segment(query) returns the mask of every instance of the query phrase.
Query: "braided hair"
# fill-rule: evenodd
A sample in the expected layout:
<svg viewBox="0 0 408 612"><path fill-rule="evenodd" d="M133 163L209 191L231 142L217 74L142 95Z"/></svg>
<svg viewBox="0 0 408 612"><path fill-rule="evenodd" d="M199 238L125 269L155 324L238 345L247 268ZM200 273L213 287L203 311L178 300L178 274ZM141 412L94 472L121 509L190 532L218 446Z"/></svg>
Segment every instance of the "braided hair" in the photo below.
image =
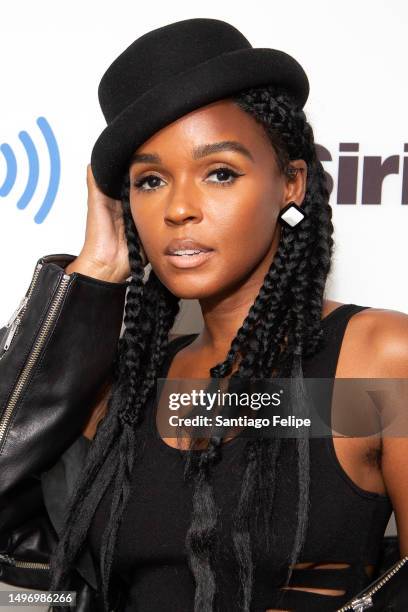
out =
<svg viewBox="0 0 408 612"><path fill-rule="evenodd" d="M306 215L302 223L291 229L283 227L277 251L256 298L231 344L224 361L209 368L211 378L227 378L238 361L238 370L232 375L247 378L271 378L272 374L293 378L296 397L301 401L303 396L302 359L311 356L319 350L323 334L321 319L324 289L331 266L333 225L325 173L317 155L313 132L304 112L287 92L273 84L239 92L230 99L261 124L275 152L280 171L291 178L290 160L303 159L307 165L306 191L302 207ZM132 468L137 458L137 430L145 415L145 408L151 396L168 348L168 337L180 308L180 299L167 289L152 270L144 282L144 269L139 250L140 239L130 210L129 195L129 174L123 180L122 200L131 274L124 315L125 332L119 340L112 387L105 416L99 424L66 512L64 528L51 559L51 590L69 589L74 563L82 550L97 506L108 486L113 488L109 520L102 535L100 567L102 597L105 611L112 607L110 583L114 547L124 508L129 495ZM233 516L231 537L240 573L242 611L250 611L257 550L270 546L271 517L276 486L276 469L283 444L293 440L257 439L246 440L241 490L237 492L237 505ZM217 609L217 582L215 568L218 512L212 484L213 467L222 459L222 438L213 435L199 454L186 450L185 477L193 483L193 503L191 521L186 537L186 547L190 568L196 581L194 612L212 612ZM306 534L309 502L309 442L306 437L294 440L297 457L298 489L297 522L292 550L288 551L288 570L285 585L289 583L293 565L299 557Z"/></svg>

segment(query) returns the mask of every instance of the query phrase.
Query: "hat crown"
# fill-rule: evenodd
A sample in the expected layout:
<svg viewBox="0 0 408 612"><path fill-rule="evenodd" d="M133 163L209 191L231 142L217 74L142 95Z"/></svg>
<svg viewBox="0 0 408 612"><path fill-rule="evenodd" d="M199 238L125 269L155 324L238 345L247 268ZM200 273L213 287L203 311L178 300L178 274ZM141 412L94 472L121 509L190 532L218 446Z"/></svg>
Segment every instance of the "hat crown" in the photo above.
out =
<svg viewBox="0 0 408 612"><path fill-rule="evenodd" d="M264 87L273 85L287 93L299 108L303 108L309 93L309 82L304 69L293 57L281 50L270 48L254 48L239 30L225 21L207 18L194 18L171 23L146 33L135 40L113 61L102 76L98 90L99 102L107 124L95 143L91 155L91 164L95 179L103 193L118 200L122 195L123 180L128 174L130 156L155 133L180 118L197 109L219 100L230 98L249 88Z"/></svg>
<svg viewBox="0 0 408 612"><path fill-rule="evenodd" d="M130 45L115 59L102 76L98 90L98 97L101 108L107 122L111 121L134 100L147 91L162 83L164 79L170 79L216 56L233 51L253 47L240 31L230 24L221 20L206 18L193 18L169 24L146 33L137 39Z"/></svg>

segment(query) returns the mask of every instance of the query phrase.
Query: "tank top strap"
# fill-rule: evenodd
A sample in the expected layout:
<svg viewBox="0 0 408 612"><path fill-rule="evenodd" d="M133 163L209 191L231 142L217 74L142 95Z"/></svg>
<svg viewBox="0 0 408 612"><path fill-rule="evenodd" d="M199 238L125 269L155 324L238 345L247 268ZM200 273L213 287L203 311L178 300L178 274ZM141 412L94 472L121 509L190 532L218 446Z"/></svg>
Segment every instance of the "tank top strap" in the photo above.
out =
<svg viewBox="0 0 408 612"><path fill-rule="evenodd" d="M326 317L322 320L324 331L324 342L321 351L316 355L316 359L314 369L319 371L312 375L318 377L334 378L336 373L337 365L341 347L348 322L353 315L370 307L352 303L342 304L342 305L334 310Z"/></svg>
<svg viewBox="0 0 408 612"><path fill-rule="evenodd" d="M165 378L169 369L170 363L175 354L180 350L192 342L200 334L196 333L191 333L193 334L188 334L177 336L169 341L167 349L167 353L162 365L161 370L160 377Z"/></svg>
<svg viewBox="0 0 408 612"><path fill-rule="evenodd" d="M193 333L189 334L185 334L176 336L168 342L168 349L172 354L190 343L194 339L200 335L197 333Z"/></svg>
<svg viewBox="0 0 408 612"><path fill-rule="evenodd" d="M349 320L354 314L371 307L350 303L345 303L330 312L322 321L324 332L324 340L321 348L318 353L309 358L304 358L304 375L311 377L334 378L341 347L346 328ZM168 342L167 354L161 370L161 377L166 377L170 363L174 355L180 350L192 342L200 334L196 333L177 336Z"/></svg>

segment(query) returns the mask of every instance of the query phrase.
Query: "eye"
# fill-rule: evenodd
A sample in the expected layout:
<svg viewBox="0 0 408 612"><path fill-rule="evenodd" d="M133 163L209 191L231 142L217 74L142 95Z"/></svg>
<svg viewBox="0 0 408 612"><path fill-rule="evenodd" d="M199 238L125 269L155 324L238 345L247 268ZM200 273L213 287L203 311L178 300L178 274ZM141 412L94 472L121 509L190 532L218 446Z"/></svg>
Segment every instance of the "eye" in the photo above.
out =
<svg viewBox="0 0 408 612"><path fill-rule="evenodd" d="M227 167L219 167L211 172L208 176L217 175L220 180L210 180L210 182L217 183L223 186L234 183L236 178L243 175L238 173ZM233 180L224 180L229 177Z"/></svg>
<svg viewBox="0 0 408 612"><path fill-rule="evenodd" d="M137 190L142 191L152 191L157 189L161 185L157 184L163 179L155 175L148 175L139 179L134 182L134 186ZM145 185L149 185L146 189Z"/></svg>

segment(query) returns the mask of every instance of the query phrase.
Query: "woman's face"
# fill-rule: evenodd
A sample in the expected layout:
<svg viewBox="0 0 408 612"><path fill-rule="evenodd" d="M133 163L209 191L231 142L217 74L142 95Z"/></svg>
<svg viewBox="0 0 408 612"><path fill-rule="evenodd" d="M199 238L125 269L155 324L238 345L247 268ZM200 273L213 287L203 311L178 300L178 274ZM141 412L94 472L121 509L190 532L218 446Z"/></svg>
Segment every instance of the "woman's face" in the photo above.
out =
<svg viewBox="0 0 408 612"><path fill-rule="evenodd" d="M244 284L262 283L278 246L280 225L276 222L280 209L292 199L300 206L305 194L306 165L303 160L291 161L292 166L303 169L292 182L280 173L273 149L261 125L230 100L221 100L193 111L160 130L138 148L130 164L130 202L132 214L142 243L154 271L164 285L179 298L200 299L220 297L235 291ZM172 240L188 238L199 243L208 251L197 255L171 255L166 252Z"/></svg>

